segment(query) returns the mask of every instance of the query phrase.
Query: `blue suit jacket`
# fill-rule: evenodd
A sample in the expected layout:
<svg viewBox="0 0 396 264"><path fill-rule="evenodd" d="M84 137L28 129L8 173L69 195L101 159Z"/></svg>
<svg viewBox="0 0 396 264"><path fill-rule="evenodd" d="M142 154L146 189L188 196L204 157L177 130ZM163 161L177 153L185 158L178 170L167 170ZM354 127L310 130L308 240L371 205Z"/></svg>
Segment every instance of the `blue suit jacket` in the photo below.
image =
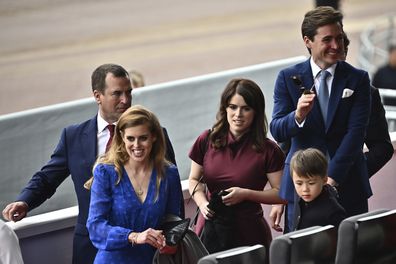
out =
<svg viewBox="0 0 396 264"><path fill-rule="evenodd" d="M290 161L293 154L298 150L313 147L319 149L324 153L328 153L331 159L329 163L328 175L339 184L340 203L347 208L349 204L366 199L372 194L365 160L362 150L366 128L368 121L371 100L370 95L370 84L368 74L364 71L357 69L345 62L338 62L334 75L329 102L327 121L325 124L322 116L317 98L315 100L313 108L306 118L304 126L300 128L296 123L294 118L298 100L301 95L299 88L293 82L290 76L299 75L305 87L311 87L314 83L309 59L304 62L285 69L280 72L277 78L274 93L274 106L272 120L270 124L270 130L274 139L280 142L291 140L290 150L287 156L280 191L281 197L290 201L294 200L294 188L290 173ZM346 88L354 91L351 96L343 98L343 93Z"/></svg>
<svg viewBox="0 0 396 264"><path fill-rule="evenodd" d="M78 201L79 213L77 223L75 229L75 233L73 247L73 263L93 263L96 252L96 248L94 247L89 239L86 223L89 209L90 197L90 191L83 187L84 183L92 176L92 168L97 156L97 116L80 124L70 126L63 129L59 142L50 160L41 170L34 174L32 178L16 200L21 201L25 201L29 206L29 211L40 205L54 194L58 186L71 174ZM163 128L167 145L167 158L175 164L175 155L165 129Z"/></svg>

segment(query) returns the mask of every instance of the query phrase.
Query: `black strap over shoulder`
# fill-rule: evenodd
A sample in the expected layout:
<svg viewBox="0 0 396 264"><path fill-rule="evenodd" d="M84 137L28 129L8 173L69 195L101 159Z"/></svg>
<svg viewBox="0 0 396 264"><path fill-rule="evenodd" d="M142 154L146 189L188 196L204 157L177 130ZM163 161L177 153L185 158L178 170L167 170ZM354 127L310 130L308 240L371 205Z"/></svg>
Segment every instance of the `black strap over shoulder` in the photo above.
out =
<svg viewBox="0 0 396 264"><path fill-rule="evenodd" d="M211 131L211 129L208 129L208 134L200 143L200 147L203 153L205 154L207 151L209 142L209 138ZM196 191L197 186L201 183L204 183L203 179L204 175L202 174L197 183L194 187L192 193L187 202L188 205L190 201L191 201ZM196 213L192 219L190 226L191 227L196 224L199 212L199 208L197 207Z"/></svg>

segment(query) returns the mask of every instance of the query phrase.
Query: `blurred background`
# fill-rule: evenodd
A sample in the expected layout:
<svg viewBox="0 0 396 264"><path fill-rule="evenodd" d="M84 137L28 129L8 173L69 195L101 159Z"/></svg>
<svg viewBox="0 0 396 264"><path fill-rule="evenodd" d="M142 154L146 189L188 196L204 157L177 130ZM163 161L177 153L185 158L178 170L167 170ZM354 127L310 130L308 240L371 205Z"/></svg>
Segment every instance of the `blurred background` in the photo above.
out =
<svg viewBox="0 0 396 264"><path fill-rule="evenodd" d="M0 0L0 114L4 114L91 96L90 75L98 65L110 62L120 64L129 70L134 68L143 74L147 85L164 82L301 55L308 55L301 38L300 27L305 12L313 8L316 3L312 0L278 0L274 1L252 0L206 0L194 1L178 0L146 1L122 0L106 1L102 0ZM393 26L393 18L396 12L396 2L392 0L341 0L340 8L345 17L344 21L345 29L351 40L348 58L350 63L370 71L386 61L386 48L389 30L382 30ZM369 41L361 41L362 35ZM370 42L373 35L376 40Z"/></svg>

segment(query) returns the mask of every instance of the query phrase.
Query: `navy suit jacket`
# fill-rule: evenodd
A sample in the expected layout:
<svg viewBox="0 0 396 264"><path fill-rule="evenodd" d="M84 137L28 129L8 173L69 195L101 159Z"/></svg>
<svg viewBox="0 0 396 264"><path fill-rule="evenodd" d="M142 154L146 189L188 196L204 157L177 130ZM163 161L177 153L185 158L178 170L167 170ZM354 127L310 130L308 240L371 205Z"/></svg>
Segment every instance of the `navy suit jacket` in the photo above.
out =
<svg viewBox="0 0 396 264"><path fill-rule="evenodd" d="M389 134L388 126L385 114L385 110L382 104L378 88L372 87L371 86L372 105L371 109L369 125L367 129L365 143L369 150L365 154L367 162L369 177L373 176L377 172L393 157L394 150Z"/></svg>
<svg viewBox="0 0 396 264"><path fill-rule="evenodd" d="M58 186L71 174L78 201L79 213L77 223L75 229L75 233L73 249L73 263L93 263L96 251L89 239L86 223L89 209L90 197L90 191L84 188L84 184L92 175L92 169L97 157L97 116L80 124L70 126L63 129L59 142L50 160L41 170L34 174L32 178L16 200L21 201L25 201L29 206L29 211L40 205L54 194ZM175 164L175 155L167 133L163 128L167 145L167 158Z"/></svg>
<svg viewBox="0 0 396 264"><path fill-rule="evenodd" d="M294 188L290 173L290 161L293 154L298 150L313 147L329 154L330 158L328 173L339 185L340 203L346 208L355 202L367 200L372 194L365 160L362 150L370 109L370 84L367 72L357 69L345 62L338 62L334 75L329 102L327 122L323 120L317 98L315 100L313 108L306 118L302 128L297 125L294 117L298 100L301 95L300 89L293 82L290 76L299 75L305 87L311 87L314 83L309 59L301 63L282 70L277 77L274 93L274 106L272 120L270 124L270 130L275 140L279 142L283 142L291 139L290 151L287 156L281 184L280 196L289 201L294 201ZM353 91L353 95L347 96L345 88Z"/></svg>

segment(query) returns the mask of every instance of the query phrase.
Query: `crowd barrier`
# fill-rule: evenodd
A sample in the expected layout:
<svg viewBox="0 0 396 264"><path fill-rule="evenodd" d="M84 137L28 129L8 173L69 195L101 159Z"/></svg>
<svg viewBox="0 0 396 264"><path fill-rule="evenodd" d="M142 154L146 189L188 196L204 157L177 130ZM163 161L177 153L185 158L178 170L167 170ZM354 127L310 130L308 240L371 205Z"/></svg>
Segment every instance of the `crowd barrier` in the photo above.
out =
<svg viewBox="0 0 396 264"><path fill-rule="evenodd" d="M396 131L396 90L392 89L378 88L384 108L386 112L386 118L388 123L388 127L390 132Z"/></svg>

